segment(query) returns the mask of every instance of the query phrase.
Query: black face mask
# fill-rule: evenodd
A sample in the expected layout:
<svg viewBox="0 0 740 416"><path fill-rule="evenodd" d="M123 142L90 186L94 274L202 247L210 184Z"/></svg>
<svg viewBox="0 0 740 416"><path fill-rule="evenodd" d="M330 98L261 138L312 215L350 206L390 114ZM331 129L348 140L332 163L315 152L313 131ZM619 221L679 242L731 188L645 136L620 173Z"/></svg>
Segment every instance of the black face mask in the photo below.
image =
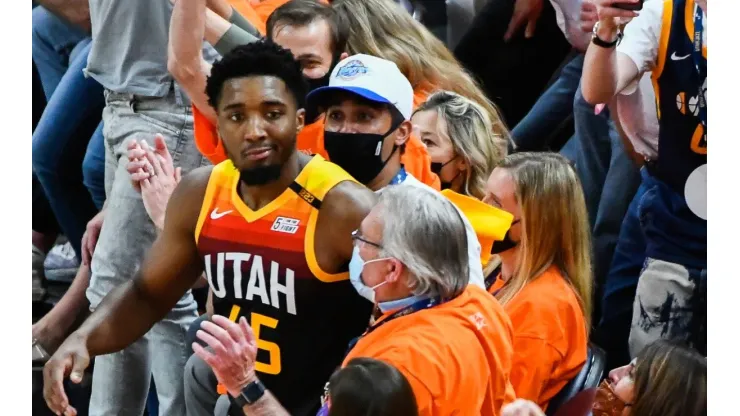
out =
<svg viewBox="0 0 740 416"><path fill-rule="evenodd" d="M324 131L324 147L328 154L330 161L341 167L359 182L366 185L380 173L397 149L395 144L391 153L385 161L382 160L381 152L384 139L399 127L394 124L386 134L329 132Z"/></svg>
<svg viewBox="0 0 740 416"><path fill-rule="evenodd" d="M513 241L510 236L511 228L521 220L516 220L512 222L509 230L506 233L502 241L494 241L493 246L492 244L491 254L498 254L509 250L516 247L519 243L519 241Z"/></svg>
<svg viewBox="0 0 740 416"><path fill-rule="evenodd" d="M314 78L303 77L308 86L307 94L319 88L328 86L330 81L331 75L335 66L338 64L340 54L333 57L332 62L328 71L323 77L314 79ZM317 109L310 111L307 108L305 119L307 124L311 124L317 120L320 114Z"/></svg>
<svg viewBox="0 0 740 416"><path fill-rule="evenodd" d="M448 182L442 181L441 175L441 171L443 167L452 162L455 158L454 157L448 161L444 163L438 162L432 162L430 170L440 178L441 190L449 189L451 186L453 181L461 174L459 170L458 173L452 180Z"/></svg>

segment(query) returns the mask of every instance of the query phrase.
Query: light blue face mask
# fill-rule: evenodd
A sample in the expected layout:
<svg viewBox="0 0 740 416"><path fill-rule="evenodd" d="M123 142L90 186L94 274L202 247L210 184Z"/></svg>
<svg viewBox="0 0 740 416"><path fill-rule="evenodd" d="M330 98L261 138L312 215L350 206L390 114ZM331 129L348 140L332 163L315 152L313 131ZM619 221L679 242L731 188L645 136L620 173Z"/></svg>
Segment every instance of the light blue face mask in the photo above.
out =
<svg viewBox="0 0 740 416"><path fill-rule="evenodd" d="M372 287L366 286L362 280L362 272L365 265L374 262L387 260L391 259L389 257L370 260L365 262L359 255L359 247L355 246L351 260L349 264L349 270L350 280L359 295L373 303L375 303L375 289L387 283L387 281L384 281Z"/></svg>

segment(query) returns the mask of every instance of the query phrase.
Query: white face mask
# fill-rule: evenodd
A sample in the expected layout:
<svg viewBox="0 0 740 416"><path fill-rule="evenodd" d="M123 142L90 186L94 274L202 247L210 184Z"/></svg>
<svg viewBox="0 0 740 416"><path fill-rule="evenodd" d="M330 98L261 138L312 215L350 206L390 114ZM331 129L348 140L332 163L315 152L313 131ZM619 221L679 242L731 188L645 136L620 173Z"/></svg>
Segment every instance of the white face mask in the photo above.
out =
<svg viewBox="0 0 740 416"><path fill-rule="evenodd" d="M374 262L386 260L391 258L384 258L374 259L366 262L359 256L359 247L355 246L353 252L353 254L349 266L349 270L350 280L357 292L363 297L373 303L375 303L375 289L376 289L388 282L384 281L372 287L366 286L362 280L362 272L365 265Z"/></svg>

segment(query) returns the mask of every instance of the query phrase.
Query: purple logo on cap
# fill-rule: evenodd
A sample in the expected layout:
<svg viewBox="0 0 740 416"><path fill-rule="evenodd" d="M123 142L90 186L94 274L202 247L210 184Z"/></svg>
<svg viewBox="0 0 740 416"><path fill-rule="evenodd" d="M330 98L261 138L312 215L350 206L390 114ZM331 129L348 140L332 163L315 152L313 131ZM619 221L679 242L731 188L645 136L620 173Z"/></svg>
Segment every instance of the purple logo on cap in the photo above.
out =
<svg viewBox="0 0 740 416"><path fill-rule="evenodd" d="M367 73L368 69L361 61L356 59L351 61L347 63L339 69L336 76L345 80L350 80Z"/></svg>

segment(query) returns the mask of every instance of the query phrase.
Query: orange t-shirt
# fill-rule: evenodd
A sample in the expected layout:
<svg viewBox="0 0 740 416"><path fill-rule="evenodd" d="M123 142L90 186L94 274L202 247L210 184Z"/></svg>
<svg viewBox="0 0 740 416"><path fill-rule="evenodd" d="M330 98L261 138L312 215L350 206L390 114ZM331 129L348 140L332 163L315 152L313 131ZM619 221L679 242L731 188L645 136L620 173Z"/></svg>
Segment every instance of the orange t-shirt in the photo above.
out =
<svg viewBox="0 0 740 416"><path fill-rule="evenodd" d="M500 414L501 407L515 399L514 392L509 379L513 353L511 324L500 304L483 290L470 284L461 295L448 302L382 323L388 314L381 317L375 324L377 328L363 336L345 358L344 365L354 357L368 357L382 360L396 367L408 380L414 392L421 416L477 415L490 416Z"/></svg>
<svg viewBox="0 0 740 416"><path fill-rule="evenodd" d="M544 411L550 401L580 370L586 361L588 337L585 318L574 290L564 278L556 266L551 266L548 270L524 287L504 308L512 322L514 334L514 353L511 379L517 398L535 401ZM499 290L503 285L500 277L488 291Z"/></svg>

